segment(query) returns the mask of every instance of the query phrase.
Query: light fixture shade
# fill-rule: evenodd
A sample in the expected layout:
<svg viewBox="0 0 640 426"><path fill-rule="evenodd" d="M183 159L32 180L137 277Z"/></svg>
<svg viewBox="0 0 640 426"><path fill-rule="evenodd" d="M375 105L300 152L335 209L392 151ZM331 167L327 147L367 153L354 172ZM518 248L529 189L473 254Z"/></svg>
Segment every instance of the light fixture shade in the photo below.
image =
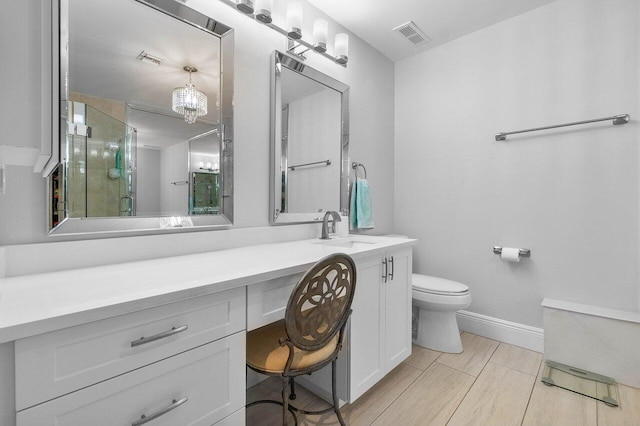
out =
<svg viewBox="0 0 640 426"><path fill-rule="evenodd" d="M335 52L336 62L345 65L348 61L348 45L349 39L347 34L343 33L338 33L335 37Z"/></svg>
<svg viewBox="0 0 640 426"><path fill-rule="evenodd" d="M273 8L273 0L255 0L255 18L259 21L266 24L272 22L272 18L271 16Z"/></svg>
<svg viewBox="0 0 640 426"><path fill-rule="evenodd" d="M328 22L323 19L316 19L313 26L313 30L314 50L320 52L326 52L327 41L328 35Z"/></svg>
<svg viewBox="0 0 640 426"><path fill-rule="evenodd" d="M290 2L287 6L286 18L287 26L288 36L293 39L298 39L302 38L303 9L301 4L297 2Z"/></svg>
<svg viewBox="0 0 640 426"><path fill-rule="evenodd" d="M175 112L183 115L185 122L190 124L195 123L198 117L203 116L207 114L207 96L203 93L197 90L191 81L184 87L180 87L173 90L172 99L172 110Z"/></svg>
<svg viewBox="0 0 640 426"><path fill-rule="evenodd" d="M243 13L248 14L253 14L254 10L254 4L253 0L236 0L236 8Z"/></svg>

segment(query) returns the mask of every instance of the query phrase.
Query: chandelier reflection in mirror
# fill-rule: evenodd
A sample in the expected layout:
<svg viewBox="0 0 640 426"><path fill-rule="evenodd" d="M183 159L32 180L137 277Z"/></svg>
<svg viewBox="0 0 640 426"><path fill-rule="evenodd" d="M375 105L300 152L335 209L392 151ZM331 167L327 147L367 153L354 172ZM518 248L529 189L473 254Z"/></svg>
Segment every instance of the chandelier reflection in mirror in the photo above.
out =
<svg viewBox="0 0 640 426"><path fill-rule="evenodd" d="M172 110L175 112L183 115L185 122L190 124L195 123L198 117L203 116L207 114L207 96L202 92L198 91L192 81L192 73L197 72L197 68L190 66L185 66L183 69L189 73L189 81L184 87L180 87L173 90L172 101Z"/></svg>

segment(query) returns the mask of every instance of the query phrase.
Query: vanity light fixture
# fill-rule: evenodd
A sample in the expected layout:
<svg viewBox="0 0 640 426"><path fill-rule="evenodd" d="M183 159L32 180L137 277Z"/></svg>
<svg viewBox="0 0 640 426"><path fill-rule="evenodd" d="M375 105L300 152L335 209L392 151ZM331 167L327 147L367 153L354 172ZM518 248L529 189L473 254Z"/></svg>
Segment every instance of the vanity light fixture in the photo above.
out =
<svg viewBox="0 0 640 426"><path fill-rule="evenodd" d="M236 3L236 8L243 13L248 14L253 14L254 12L254 6L253 8L254 3L253 0L237 0Z"/></svg>
<svg viewBox="0 0 640 426"><path fill-rule="evenodd" d="M340 33L335 35L335 48L336 62L340 64L346 65L348 61L348 43L349 39L347 34L343 33Z"/></svg>
<svg viewBox="0 0 640 426"><path fill-rule="evenodd" d="M313 36L314 44L313 49L317 52L326 52L327 48L328 28L328 22L323 19L315 19L313 26Z"/></svg>
<svg viewBox="0 0 640 426"><path fill-rule="evenodd" d="M192 82L192 73L197 72L197 68L190 66L185 66L183 69L189 73L189 81L184 87L180 87L173 90L172 99L172 110L175 112L183 115L185 122L190 124L195 123L198 117L203 116L207 114L207 97L204 93L197 90Z"/></svg>
<svg viewBox="0 0 640 426"><path fill-rule="evenodd" d="M288 37L295 40L298 40L302 38L302 34L303 12L302 5L297 2L291 2L287 5L286 14L286 20L288 32L287 33Z"/></svg>
<svg viewBox="0 0 640 426"><path fill-rule="evenodd" d="M286 9L286 19L284 25L286 29L273 23L273 0L221 0L222 2L287 37L288 41L287 52L303 60L305 59L304 53L310 50L346 68L348 60L348 35L343 33L336 37L335 55L328 53L328 22L323 19L318 19L314 22L313 31L313 43L306 41L302 38L303 16L303 9L302 4L295 1L289 2Z"/></svg>
<svg viewBox="0 0 640 426"><path fill-rule="evenodd" d="M265 24L269 24L273 21L271 15L273 7L273 0L255 0L255 8L256 12L255 15L255 19Z"/></svg>

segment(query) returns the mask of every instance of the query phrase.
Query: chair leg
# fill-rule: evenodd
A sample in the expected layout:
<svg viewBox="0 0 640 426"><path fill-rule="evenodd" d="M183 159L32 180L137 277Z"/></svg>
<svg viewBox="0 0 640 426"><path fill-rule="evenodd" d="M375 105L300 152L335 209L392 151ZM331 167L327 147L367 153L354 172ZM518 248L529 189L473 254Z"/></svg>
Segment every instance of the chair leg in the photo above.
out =
<svg viewBox="0 0 640 426"><path fill-rule="evenodd" d="M282 422L283 426L287 426L287 416L289 409L288 391L287 387L288 383L290 380L290 378L283 377L282 399L283 403Z"/></svg>
<svg viewBox="0 0 640 426"><path fill-rule="evenodd" d="M289 399L291 400L295 400L297 396L295 390L295 384L294 377L292 377L290 383L290 392Z"/></svg>
<svg viewBox="0 0 640 426"><path fill-rule="evenodd" d="M337 396L336 387L336 365L337 359L332 360L332 394L333 400L334 410L337 416L341 426L345 426L346 424L341 414L339 406L339 400Z"/></svg>

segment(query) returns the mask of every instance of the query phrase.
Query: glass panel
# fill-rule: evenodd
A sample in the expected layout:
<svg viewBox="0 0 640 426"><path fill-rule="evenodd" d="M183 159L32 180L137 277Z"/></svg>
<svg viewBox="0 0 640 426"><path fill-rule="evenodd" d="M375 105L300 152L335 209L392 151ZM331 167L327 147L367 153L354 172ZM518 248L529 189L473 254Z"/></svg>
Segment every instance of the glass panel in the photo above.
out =
<svg viewBox="0 0 640 426"><path fill-rule="evenodd" d="M132 154L135 150L135 131L124 123L96 109L81 102L71 102L69 107L72 112L67 123L67 148L62 160L66 176L63 181L64 189L64 201L69 218L132 216L135 206L132 190L134 174Z"/></svg>
<svg viewBox="0 0 640 426"><path fill-rule="evenodd" d="M220 189L221 178L220 174L221 162L221 146L220 142L219 131L216 129L189 140L189 153L190 181L189 214L197 215L210 214L219 214L223 200Z"/></svg>
<svg viewBox="0 0 640 426"><path fill-rule="evenodd" d="M219 210L219 173L196 172L191 175L193 180L192 185L193 190L192 194L190 214L216 214Z"/></svg>

